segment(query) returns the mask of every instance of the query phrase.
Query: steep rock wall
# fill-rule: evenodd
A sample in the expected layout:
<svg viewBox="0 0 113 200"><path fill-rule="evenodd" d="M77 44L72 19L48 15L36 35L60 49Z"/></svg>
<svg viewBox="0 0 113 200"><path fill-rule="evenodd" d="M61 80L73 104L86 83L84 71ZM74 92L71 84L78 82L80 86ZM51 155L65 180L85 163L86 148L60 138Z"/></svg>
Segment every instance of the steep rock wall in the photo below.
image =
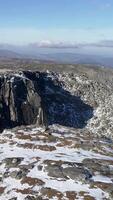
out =
<svg viewBox="0 0 113 200"><path fill-rule="evenodd" d="M0 117L1 129L4 128L11 127L19 125L27 125L34 124L47 126L53 124L58 124L78 128L82 128L86 126L87 122L93 115L93 108L89 105L83 102L79 96L75 96L71 94L72 93L63 89L62 81L59 81L58 77L55 73L43 72L39 72L23 71L18 73L2 75L0 78Z"/></svg>

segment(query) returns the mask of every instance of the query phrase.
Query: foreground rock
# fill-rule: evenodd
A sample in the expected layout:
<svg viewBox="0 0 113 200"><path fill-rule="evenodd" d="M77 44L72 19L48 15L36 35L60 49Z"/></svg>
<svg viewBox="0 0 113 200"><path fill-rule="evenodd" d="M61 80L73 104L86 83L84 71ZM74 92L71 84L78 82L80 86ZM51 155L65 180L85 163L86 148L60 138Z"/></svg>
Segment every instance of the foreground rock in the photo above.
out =
<svg viewBox="0 0 113 200"><path fill-rule="evenodd" d="M20 200L40 200L38 199L47 200L54 200L52 199L61 200L82 200L113 200L113 142L109 142L108 140L101 138L98 141L98 137L88 133L84 130L68 128L61 126L55 125L51 127L51 134L49 134L42 129L38 128L32 129L31 127L22 129L21 128L4 131L0 136L0 200L9 200L13 199Z"/></svg>

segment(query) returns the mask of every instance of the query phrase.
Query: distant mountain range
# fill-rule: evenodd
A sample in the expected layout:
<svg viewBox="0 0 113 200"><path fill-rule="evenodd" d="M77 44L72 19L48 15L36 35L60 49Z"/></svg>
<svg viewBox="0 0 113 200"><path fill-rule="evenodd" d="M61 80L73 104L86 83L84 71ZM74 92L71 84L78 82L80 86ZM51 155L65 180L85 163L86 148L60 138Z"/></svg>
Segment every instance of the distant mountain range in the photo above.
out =
<svg viewBox="0 0 113 200"><path fill-rule="evenodd" d="M4 49L0 49L0 59L36 59L41 61L45 60L44 61L56 63L76 64L86 64L97 65L113 67L113 58L112 56L96 55L91 55L80 53L60 52L48 52L44 53L39 51L37 52L25 52L27 51L21 52L10 50Z"/></svg>
<svg viewBox="0 0 113 200"><path fill-rule="evenodd" d="M4 59L11 58L22 58L23 57L22 54L17 53L10 50L0 49L0 59L6 58Z"/></svg>

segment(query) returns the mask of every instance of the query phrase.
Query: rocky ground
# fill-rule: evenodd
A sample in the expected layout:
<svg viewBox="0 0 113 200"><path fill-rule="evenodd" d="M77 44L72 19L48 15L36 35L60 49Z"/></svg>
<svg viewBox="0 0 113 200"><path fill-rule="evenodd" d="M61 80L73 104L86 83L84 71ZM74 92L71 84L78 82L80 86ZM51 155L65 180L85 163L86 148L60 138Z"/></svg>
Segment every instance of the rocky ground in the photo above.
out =
<svg viewBox="0 0 113 200"><path fill-rule="evenodd" d="M110 140L96 137L89 132L85 130L76 129L72 128L67 128L62 126L56 125L51 126L51 131L44 131L44 129L39 128L23 127L17 128L10 130L5 130L0 136L0 199L3 200L41 200L39 199L48 200L52 199L65 200L73 200L77 199L82 200L113 200L113 142Z"/></svg>
<svg viewBox="0 0 113 200"><path fill-rule="evenodd" d="M21 122L19 126L11 129L5 129L0 135L0 200L73 200L113 200L113 113L113 69L97 68L91 68L88 66L63 66L59 65L59 69L51 70L55 72L46 71L46 72L40 74L38 71L35 80L35 86L37 82L37 87L34 87L35 67L34 72L18 72L12 73L12 70L4 75L3 69L1 69L1 76L6 78L0 78L4 86L1 92L2 96L1 103L2 107L4 106L3 101L7 106L9 114L8 119L10 123L10 116L13 116L13 122ZM46 112L46 120L48 120L49 129L46 130L36 122L39 106L43 109L43 105ZM31 110L36 110L35 116L32 111L32 123L35 118L35 125L23 126L21 124L25 122L29 124L31 119ZM14 99L18 100L20 96L19 105L17 100L16 103L18 109L21 113L16 112L14 108L16 108ZM22 84L24 84L24 88L28 88L25 96L22 92ZM37 105L35 99L39 99L43 100L43 104ZM4 116L2 111L1 117L6 123L6 113ZM21 115L23 116L22 121L20 121ZM15 88L19 89L19 94L17 91ZM25 109L20 105L25 105ZM43 115L41 120L45 120ZM62 70L66 67L65 72ZM52 64L49 68L52 69Z"/></svg>

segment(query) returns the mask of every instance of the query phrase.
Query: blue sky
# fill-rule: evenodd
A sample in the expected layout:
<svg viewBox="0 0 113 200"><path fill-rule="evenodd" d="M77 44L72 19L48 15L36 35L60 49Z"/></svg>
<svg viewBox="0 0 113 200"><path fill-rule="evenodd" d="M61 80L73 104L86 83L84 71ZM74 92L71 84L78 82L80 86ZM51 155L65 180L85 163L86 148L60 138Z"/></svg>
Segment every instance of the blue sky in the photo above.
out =
<svg viewBox="0 0 113 200"><path fill-rule="evenodd" d="M46 43L68 42L74 43L72 42L79 43L89 43L98 42L102 40L113 40L113 0L0 0L0 43L24 44L29 43L39 42Z"/></svg>

